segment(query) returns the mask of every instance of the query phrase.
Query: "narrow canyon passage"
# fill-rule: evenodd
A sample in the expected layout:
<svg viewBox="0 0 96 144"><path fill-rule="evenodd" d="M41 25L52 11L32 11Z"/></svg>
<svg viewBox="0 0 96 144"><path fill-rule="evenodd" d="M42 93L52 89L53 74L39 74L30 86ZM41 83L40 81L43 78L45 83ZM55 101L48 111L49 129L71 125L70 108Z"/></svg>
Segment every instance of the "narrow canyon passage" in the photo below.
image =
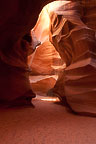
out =
<svg viewBox="0 0 96 144"><path fill-rule="evenodd" d="M0 11L2 12L0 27L0 98L0 144L71 144L96 144L96 58L96 0L60 0L50 3L43 8L41 13L39 7L43 2L47 2L52 0L39 0L37 5L37 1L29 0L9 0L9 4L3 0ZM38 13L39 15L36 25L34 26ZM17 103L14 103L16 99ZM20 103L18 105L19 99ZM6 107L8 103L8 107ZM8 18L7 14L8 11Z"/></svg>
<svg viewBox="0 0 96 144"><path fill-rule="evenodd" d="M33 66L31 65L32 70L33 68L33 73L42 74L40 73L52 75L58 74L58 78L55 85L54 84L53 92L55 96L55 94L64 102L75 112L79 114L92 115L96 115L95 108L96 110L96 82L95 78L96 74L95 62L96 52L96 1L92 0L91 2L84 0L86 1L55 1L51 3L44 7L40 14L37 22L33 30L38 39L41 41L41 45L37 50L37 60L35 57L33 60ZM37 71L35 66L37 66L38 70ZM40 64L36 65L35 64L37 63L36 62ZM40 56L39 58L40 54L41 52L41 58Z"/></svg>

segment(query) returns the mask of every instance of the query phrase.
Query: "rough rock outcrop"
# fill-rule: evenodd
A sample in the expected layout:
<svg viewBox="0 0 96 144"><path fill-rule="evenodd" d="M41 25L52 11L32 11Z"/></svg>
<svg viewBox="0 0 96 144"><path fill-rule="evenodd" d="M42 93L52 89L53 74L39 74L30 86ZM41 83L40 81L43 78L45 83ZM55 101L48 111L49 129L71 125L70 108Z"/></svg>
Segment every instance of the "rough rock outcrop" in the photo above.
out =
<svg viewBox="0 0 96 144"><path fill-rule="evenodd" d="M77 0L79 1L66 1L58 2L57 6L54 10L50 15L51 23L51 35L50 40L55 47L66 64L67 66L59 80L57 80L57 82L53 90L54 90L56 94L60 97L62 101L64 101L66 96L66 102L70 108L74 111L78 113L91 115L96 115L96 73L96 42L96 1L94 0L91 1L87 0L81 1Z"/></svg>

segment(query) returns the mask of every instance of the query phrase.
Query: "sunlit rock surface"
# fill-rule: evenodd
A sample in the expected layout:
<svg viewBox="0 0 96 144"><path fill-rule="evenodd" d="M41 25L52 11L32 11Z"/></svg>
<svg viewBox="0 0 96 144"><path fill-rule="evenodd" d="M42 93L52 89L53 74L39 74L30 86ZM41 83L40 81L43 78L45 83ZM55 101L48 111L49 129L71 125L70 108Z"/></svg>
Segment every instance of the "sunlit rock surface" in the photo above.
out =
<svg viewBox="0 0 96 144"><path fill-rule="evenodd" d="M47 41L45 42L36 49L35 53L29 57L29 64L32 71L32 74L36 75L37 74L45 75L46 74L51 74L49 75L54 74L55 74L55 66L59 66L61 65L62 67L63 62L60 57L58 53L50 42ZM57 71L59 71L58 69ZM58 68L59 70L59 67Z"/></svg>
<svg viewBox="0 0 96 144"><path fill-rule="evenodd" d="M61 59L60 55L59 54L54 47L49 41L50 31L50 25L51 23L49 15L52 6L49 7L49 3L48 5L44 7L39 15L37 22L35 26L32 30L37 38L41 43L42 44L38 47L37 48L34 54L31 55L28 59L28 63L32 71L32 74L42 74L40 75L49 74L56 74L54 73L60 70L59 66L61 67L64 63Z"/></svg>

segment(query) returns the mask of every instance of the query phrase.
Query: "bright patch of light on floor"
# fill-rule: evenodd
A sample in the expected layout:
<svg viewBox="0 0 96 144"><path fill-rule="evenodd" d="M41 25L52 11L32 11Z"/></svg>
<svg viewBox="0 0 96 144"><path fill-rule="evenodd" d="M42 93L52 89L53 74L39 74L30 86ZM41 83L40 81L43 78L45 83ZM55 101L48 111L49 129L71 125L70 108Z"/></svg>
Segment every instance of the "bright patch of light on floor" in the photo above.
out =
<svg viewBox="0 0 96 144"><path fill-rule="evenodd" d="M61 101L58 99L60 98L43 98L40 100L44 101L55 102Z"/></svg>

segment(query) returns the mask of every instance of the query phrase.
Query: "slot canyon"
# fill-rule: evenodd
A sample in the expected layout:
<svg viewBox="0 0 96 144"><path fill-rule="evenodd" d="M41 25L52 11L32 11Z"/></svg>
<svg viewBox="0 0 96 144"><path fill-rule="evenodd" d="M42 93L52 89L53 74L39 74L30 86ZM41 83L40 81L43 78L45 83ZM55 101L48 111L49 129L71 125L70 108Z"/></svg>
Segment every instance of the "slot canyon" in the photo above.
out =
<svg viewBox="0 0 96 144"><path fill-rule="evenodd" d="M39 144L89 144L95 144L96 142L96 101L96 76L95 72L96 68L95 60L96 54L96 0L41 0L36 1L34 0L0 0L0 7L0 144Z"/></svg>

